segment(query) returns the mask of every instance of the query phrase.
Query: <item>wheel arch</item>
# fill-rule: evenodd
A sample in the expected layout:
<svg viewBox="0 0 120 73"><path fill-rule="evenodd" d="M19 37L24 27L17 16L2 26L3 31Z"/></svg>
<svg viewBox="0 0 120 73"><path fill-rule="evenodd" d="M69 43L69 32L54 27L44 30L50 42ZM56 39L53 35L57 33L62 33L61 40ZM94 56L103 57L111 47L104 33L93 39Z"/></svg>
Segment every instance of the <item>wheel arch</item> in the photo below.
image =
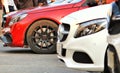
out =
<svg viewBox="0 0 120 73"><path fill-rule="evenodd" d="M114 46L115 45L110 44L109 43L105 52L104 63L107 56L107 50L109 49L111 51L116 52L116 50ZM111 47L113 48L108 48Z"/></svg>
<svg viewBox="0 0 120 73"><path fill-rule="evenodd" d="M104 70L107 64L107 51L108 49L113 52L117 53L115 48L114 45L110 44L109 43L105 52L104 63ZM108 48L111 47L113 48Z"/></svg>
<svg viewBox="0 0 120 73"><path fill-rule="evenodd" d="M117 50L116 50L114 45L110 44L108 46L107 50L106 50L106 55L105 56L106 58L105 58L105 64L104 65L106 65L104 66L104 72L103 73L120 73L120 70L119 69L120 69L120 63L118 59L118 54L117 54ZM114 56L114 58L109 58L109 59L107 59L108 56L107 55L110 54L109 56ZM108 47L110 52L107 52L108 48ZM111 59L113 59L112 61L110 62ZM110 52L112 52L111 54ZM107 54L107 53L109 53ZM116 58L114 59L114 58ZM110 47L110 48L109 47Z"/></svg>
<svg viewBox="0 0 120 73"><path fill-rule="evenodd" d="M47 20L51 21L55 23L59 26L60 22L58 22L55 20L50 19L46 18L40 18L42 19L38 19L34 21L27 27L24 37L24 45L28 45L26 36L28 31L29 27L37 21L43 20Z"/></svg>
<svg viewBox="0 0 120 73"><path fill-rule="evenodd" d="M115 53L118 58L119 58L118 52L114 45L110 44L110 47L113 47L109 49L110 51Z"/></svg>
<svg viewBox="0 0 120 73"><path fill-rule="evenodd" d="M107 53L108 48L109 48L110 51L116 52L115 46L111 44L108 44L108 46L106 50ZM112 47L113 48L110 48L108 47Z"/></svg>

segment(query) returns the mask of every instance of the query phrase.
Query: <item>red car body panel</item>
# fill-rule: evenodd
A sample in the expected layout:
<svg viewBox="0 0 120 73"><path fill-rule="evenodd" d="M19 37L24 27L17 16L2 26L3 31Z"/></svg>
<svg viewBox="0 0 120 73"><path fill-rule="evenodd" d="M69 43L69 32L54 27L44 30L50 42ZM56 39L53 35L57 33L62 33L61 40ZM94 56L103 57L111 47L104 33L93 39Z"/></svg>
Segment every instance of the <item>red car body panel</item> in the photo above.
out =
<svg viewBox="0 0 120 73"><path fill-rule="evenodd" d="M26 12L28 15L28 16L21 20L15 23L10 26L8 26L9 20L8 21L6 25L5 24L5 28L10 27L10 31L9 34L10 32L12 39L12 43L8 46L21 47L22 47L26 44L24 43L27 30L30 26L31 24L38 20L40 20L44 19L53 21L59 25L60 23L60 19L69 14L76 11L86 8L88 8L88 6L86 5L84 6L86 0L82 0L81 2L73 3L74 4L69 4L54 6L42 7L31 9L21 10L23 11L18 12L15 14L14 14L9 17L6 18L10 18L17 14L17 13Z"/></svg>

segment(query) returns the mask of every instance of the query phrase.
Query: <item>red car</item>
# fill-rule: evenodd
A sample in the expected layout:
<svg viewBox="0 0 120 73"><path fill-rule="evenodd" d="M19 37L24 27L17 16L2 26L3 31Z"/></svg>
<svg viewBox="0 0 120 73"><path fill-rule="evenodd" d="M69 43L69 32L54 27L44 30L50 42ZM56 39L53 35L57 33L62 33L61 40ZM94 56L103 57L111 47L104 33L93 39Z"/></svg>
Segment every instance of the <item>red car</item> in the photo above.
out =
<svg viewBox="0 0 120 73"><path fill-rule="evenodd" d="M19 11L13 12L3 17L3 24L2 22L3 31L2 29L3 35L2 34L1 39L4 43L4 46L19 47L24 47L29 46L33 52L38 53L52 53L56 52L57 33L57 30L60 23L60 19L69 14L75 11L77 11L88 7L86 0L76 0L76 1L78 2L74 2L75 1L75 0L73 0L73 2L74 3L71 3L59 5L41 7L37 7L32 9L21 10Z"/></svg>

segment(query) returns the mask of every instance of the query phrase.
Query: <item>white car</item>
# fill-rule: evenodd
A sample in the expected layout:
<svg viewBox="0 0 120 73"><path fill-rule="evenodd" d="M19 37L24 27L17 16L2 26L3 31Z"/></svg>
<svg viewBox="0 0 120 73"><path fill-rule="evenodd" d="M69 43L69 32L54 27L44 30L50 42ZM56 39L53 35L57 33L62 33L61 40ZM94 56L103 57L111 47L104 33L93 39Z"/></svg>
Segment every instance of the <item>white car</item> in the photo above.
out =
<svg viewBox="0 0 120 73"><path fill-rule="evenodd" d="M107 41L108 32L107 31L107 25L109 24L111 15L112 13L112 4L105 4L107 5L102 5L89 8L78 11L68 15L69 16L65 16L61 21L62 23L59 27L58 31L58 35L57 48L58 58L64 61L67 67L72 68L88 71L104 71L104 67L105 57L106 49L108 44Z"/></svg>
<svg viewBox="0 0 120 73"><path fill-rule="evenodd" d="M110 24L108 29L109 33L108 39L107 40L109 44L108 45L107 52L106 61L107 59L106 66L106 70L111 71L108 73L120 73L120 15L116 15L115 17L114 15L114 20L113 18Z"/></svg>

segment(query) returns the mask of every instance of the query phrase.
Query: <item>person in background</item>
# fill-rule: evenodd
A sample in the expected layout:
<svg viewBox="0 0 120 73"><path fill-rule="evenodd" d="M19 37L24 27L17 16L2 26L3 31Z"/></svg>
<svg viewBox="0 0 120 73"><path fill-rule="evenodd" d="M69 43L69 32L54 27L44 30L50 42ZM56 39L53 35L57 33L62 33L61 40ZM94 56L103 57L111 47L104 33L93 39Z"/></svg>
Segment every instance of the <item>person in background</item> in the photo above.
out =
<svg viewBox="0 0 120 73"><path fill-rule="evenodd" d="M116 0L116 3L120 11L120 0Z"/></svg>
<svg viewBox="0 0 120 73"><path fill-rule="evenodd" d="M106 4L112 3L113 1L117 1L115 0L106 0Z"/></svg>
<svg viewBox="0 0 120 73"><path fill-rule="evenodd" d="M99 5L106 4L106 0L95 0L98 4Z"/></svg>
<svg viewBox="0 0 120 73"><path fill-rule="evenodd" d="M68 1L66 0L51 0L49 3L49 5L56 5L68 3Z"/></svg>
<svg viewBox="0 0 120 73"><path fill-rule="evenodd" d="M0 0L0 9L2 9L2 4Z"/></svg>
<svg viewBox="0 0 120 73"><path fill-rule="evenodd" d="M113 7L112 5L113 9L112 7L113 11L113 16L118 15L120 15L120 0L114 0L116 1L112 3Z"/></svg>
<svg viewBox="0 0 120 73"><path fill-rule="evenodd" d="M48 4L47 0L38 0L38 6L44 6L48 5Z"/></svg>
<svg viewBox="0 0 120 73"><path fill-rule="evenodd" d="M55 2L57 1L55 0L38 0L38 6L46 6ZM61 0L57 0L59 1Z"/></svg>
<svg viewBox="0 0 120 73"><path fill-rule="evenodd" d="M99 5L112 3L113 2L117 0L96 0L96 1L98 4Z"/></svg>
<svg viewBox="0 0 120 73"><path fill-rule="evenodd" d="M18 9L18 10L23 9L34 7L38 6L38 0L14 0L16 5Z"/></svg>
<svg viewBox="0 0 120 73"><path fill-rule="evenodd" d="M13 11L16 11L17 9L16 4L15 6L14 0L1 0L2 4L3 11L3 15Z"/></svg>
<svg viewBox="0 0 120 73"><path fill-rule="evenodd" d="M57 0L50 0L51 1L48 3L52 3L56 1Z"/></svg>
<svg viewBox="0 0 120 73"><path fill-rule="evenodd" d="M97 6L99 4L95 1L97 0L86 0L89 7Z"/></svg>

